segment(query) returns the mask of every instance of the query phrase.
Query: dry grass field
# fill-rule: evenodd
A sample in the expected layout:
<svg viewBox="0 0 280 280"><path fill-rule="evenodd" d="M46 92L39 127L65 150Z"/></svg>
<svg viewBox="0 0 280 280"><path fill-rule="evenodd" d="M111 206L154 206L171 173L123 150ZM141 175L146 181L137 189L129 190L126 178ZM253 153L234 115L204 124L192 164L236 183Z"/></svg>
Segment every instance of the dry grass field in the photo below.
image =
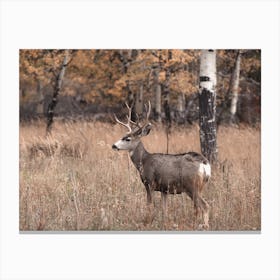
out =
<svg viewBox="0 0 280 280"><path fill-rule="evenodd" d="M124 131L120 126L101 123L85 122L59 122L55 123L51 137L45 137L45 124L39 121L30 123L24 123L20 125L20 143L19 226L20 231L34 231L38 230L57 231L89 230L94 231L104 230L121 231L157 231L161 230L184 231L192 231L194 210L192 201L185 195L168 195L168 207L167 216L163 222L160 193L156 193L154 205L149 209L146 202L146 192L137 172L125 151L119 152L113 151L111 145L123 135ZM210 205L210 230L214 231L261 230L261 217L260 130L251 128L238 128L221 127L218 132L219 162L217 166L212 167L212 178L204 190L203 195ZM170 138L170 153L182 153L188 151L199 151L199 141L198 128L194 126L190 128L172 128L172 134ZM151 152L166 152L166 137L163 129L154 127L151 134L142 139L146 149Z"/></svg>

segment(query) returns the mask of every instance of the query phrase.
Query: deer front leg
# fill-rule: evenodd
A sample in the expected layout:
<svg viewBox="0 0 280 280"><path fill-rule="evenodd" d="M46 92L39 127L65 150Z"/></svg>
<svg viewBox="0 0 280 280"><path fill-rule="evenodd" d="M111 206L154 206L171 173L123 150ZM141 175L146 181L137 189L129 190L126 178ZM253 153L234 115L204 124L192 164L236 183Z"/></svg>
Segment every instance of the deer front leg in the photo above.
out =
<svg viewBox="0 0 280 280"><path fill-rule="evenodd" d="M154 214L152 202L153 202L153 193L150 188L150 186L145 184L147 195L147 210L146 217L144 219L144 224L151 224L154 219Z"/></svg>
<svg viewBox="0 0 280 280"><path fill-rule="evenodd" d="M152 203L153 199L152 198L152 192L150 186L150 184L146 183L145 182L145 186L147 194L147 201L148 205Z"/></svg>
<svg viewBox="0 0 280 280"><path fill-rule="evenodd" d="M166 229L166 225L167 209L167 194L163 192L161 192L161 196L162 210L162 219L163 223L162 225L164 230Z"/></svg>
<svg viewBox="0 0 280 280"><path fill-rule="evenodd" d="M152 195L150 189L147 189L147 202L149 206L152 202Z"/></svg>
<svg viewBox="0 0 280 280"><path fill-rule="evenodd" d="M167 194L163 192L161 192L161 198L163 213L164 216L166 216L167 212Z"/></svg>

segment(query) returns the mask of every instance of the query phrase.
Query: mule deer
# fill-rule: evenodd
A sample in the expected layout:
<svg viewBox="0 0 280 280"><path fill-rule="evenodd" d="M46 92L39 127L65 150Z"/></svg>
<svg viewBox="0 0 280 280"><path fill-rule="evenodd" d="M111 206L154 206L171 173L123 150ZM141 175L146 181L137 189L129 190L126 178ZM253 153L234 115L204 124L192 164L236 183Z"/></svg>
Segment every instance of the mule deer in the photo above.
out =
<svg viewBox="0 0 280 280"><path fill-rule="evenodd" d="M211 175L211 168L207 159L203 156L195 152L190 152L182 154L170 154L150 153L146 151L141 141L141 137L148 135L152 126L148 119L151 111L151 105L149 101L145 123L140 125L139 121L135 122L131 121L131 108L126 104L129 112L126 123L122 122L115 116L116 122L126 127L129 131L123 137L112 145L112 148L116 150L127 150L133 163L139 172L142 181L145 186L147 194L147 199L148 203L152 202L153 191L157 191L161 192L163 208L164 213L166 213L166 202L167 194L180 194L184 192L193 200L195 211L195 216L194 223L195 225L198 213L202 211L204 223L198 227L202 228L209 229L208 218L209 207L207 202L201 197L201 193L204 186L208 181Z"/></svg>

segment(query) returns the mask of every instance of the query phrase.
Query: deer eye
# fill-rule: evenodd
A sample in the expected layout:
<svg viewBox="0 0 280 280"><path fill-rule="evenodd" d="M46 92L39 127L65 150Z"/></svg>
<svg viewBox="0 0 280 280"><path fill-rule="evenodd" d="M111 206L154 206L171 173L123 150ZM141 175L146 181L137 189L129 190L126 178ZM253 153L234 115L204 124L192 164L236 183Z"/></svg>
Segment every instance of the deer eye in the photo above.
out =
<svg viewBox="0 0 280 280"><path fill-rule="evenodd" d="M130 137L126 137L128 138L123 139L128 142L132 140L131 139Z"/></svg>

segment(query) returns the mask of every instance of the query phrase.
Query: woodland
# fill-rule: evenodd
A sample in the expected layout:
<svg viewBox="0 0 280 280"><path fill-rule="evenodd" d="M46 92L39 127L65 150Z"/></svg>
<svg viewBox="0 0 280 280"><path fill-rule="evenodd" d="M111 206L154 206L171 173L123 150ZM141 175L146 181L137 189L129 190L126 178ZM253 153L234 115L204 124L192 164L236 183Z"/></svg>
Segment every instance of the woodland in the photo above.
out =
<svg viewBox="0 0 280 280"><path fill-rule="evenodd" d="M167 195L167 215L163 215L160 193L156 191L152 209L148 209L145 188L127 152L112 150L112 144L126 135L123 127L116 123L114 115L121 121L126 120L129 106L131 110L131 120L135 122L142 121L146 116L147 104L151 103L151 133L141 140L149 153L180 154L192 151L203 154L211 164L211 177L202 194L209 206L209 231L261 231L261 144L261 50L189 50L169 49L75 50L21 49L19 53L19 95L20 99L19 168L20 175L19 194L19 230L24 231L153 231L192 231L197 229L193 226L194 207L191 199L186 194Z"/></svg>
<svg viewBox="0 0 280 280"><path fill-rule="evenodd" d="M68 59L62 84L54 111L54 116L62 118L77 118L110 121L112 112L122 112L125 107L125 102L134 107L134 112L141 116L145 104L149 99L152 104L152 113L151 118L158 122L165 122L168 116L167 107L170 111L170 119L177 124L191 124L198 120L198 98L200 50L155 50L149 49L103 50L68 50ZM261 79L261 50L217 50L217 66L216 103L217 109L216 116L217 124L232 122L236 124L242 123L255 126L260 123ZM50 104L65 55L65 50L23 50L19 52L20 66L20 79L19 83L20 95L20 119L25 120L46 117L48 105ZM230 110L236 76L233 75L238 60L239 65L237 90L238 96L233 120L230 116Z"/></svg>

